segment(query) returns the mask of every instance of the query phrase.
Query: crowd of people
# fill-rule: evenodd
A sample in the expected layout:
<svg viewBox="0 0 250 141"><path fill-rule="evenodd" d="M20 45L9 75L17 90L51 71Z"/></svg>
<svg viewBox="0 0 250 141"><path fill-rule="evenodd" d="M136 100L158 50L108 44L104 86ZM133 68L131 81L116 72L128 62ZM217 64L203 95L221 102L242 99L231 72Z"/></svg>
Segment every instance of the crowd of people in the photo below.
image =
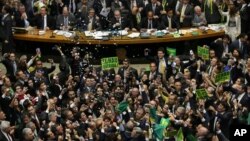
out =
<svg viewBox="0 0 250 141"><path fill-rule="evenodd" d="M249 5L247 0L231 1L227 0L223 1L203 0L197 1L182 0L178 1L172 0L153 0L149 1L131 0L83 0L79 2L75 0L22 1L12 0L2 2L1 34L3 45L8 48L12 47L12 33L9 28L14 24L20 27L35 26L41 29L68 29L79 28L85 30L103 30L116 28L137 31L151 28L160 29L177 30L182 27L199 26L215 23L225 23L227 34L209 44L209 60L203 60L194 50L184 57L168 55L163 48L159 48L154 56L145 53L145 58L150 61L149 68L138 70L130 66L130 59L122 59L122 65L116 72L115 68L104 70L100 67L94 67L86 54L81 54L80 48L73 48L69 56L59 47L54 48L60 56L59 72L55 73L56 66L53 59L49 59L50 67L43 66L43 61L40 50L30 59L25 55L16 58L16 53L6 49L1 61L7 70L5 74L0 69L0 141L7 141L61 141L65 140L70 141L76 140L83 141L89 140L98 141L142 141L150 140L171 141L175 140L198 141L230 141L230 127L236 125L250 125L250 56L249 25ZM223 72L230 72L230 79L222 83L215 82L216 76ZM199 89L205 89L207 97L199 98L195 91Z"/></svg>
<svg viewBox="0 0 250 141"><path fill-rule="evenodd" d="M233 40L241 33L248 33L250 30L249 26L247 26L250 21L250 11L249 0L169 0L24 0L2 0L0 4L2 11L1 21L2 23L0 35L6 47L8 52L10 47L13 49L13 40L11 26L23 27L27 27L31 26L40 29L47 30L51 29L66 30L94 31L99 30L128 30L136 32L148 29L159 30L166 29L170 31L176 31L181 28L205 26L209 24L215 24L224 23L226 33L230 35Z"/></svg>

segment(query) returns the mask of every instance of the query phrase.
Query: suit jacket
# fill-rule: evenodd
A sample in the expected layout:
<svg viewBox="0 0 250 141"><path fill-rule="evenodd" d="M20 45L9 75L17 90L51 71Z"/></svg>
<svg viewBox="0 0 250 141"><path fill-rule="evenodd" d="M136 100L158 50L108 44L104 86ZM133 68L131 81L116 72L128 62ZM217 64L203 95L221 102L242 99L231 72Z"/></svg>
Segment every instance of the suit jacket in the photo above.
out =
<svg viewBox="0 0 250 141"><path fill-rule="evenodd" d="M153 11L153 12L155 16L159 16L160 18L161 13L159 12L163 9L161 5L160 6L156 4L156 7L154 12L153 10L153 6L150 2L149 4L147 4L145 8L145 12L147 12L145 14L146 16L149 11Z"/></svg>
<svg viewBox="0 0 250 141"><path fill-rule="evenodd" d="M192 25L195 26L203 26L207 24L207 23L204 13L203 13L199 16L196 14L194 14L194 17L192 21Z"/></svg>
<svg viewBox="0 0 250 141"><path fill-rule="evenodd" d="M0 141L9 141L5 136L3 133L4 132L0 130ZM10 136L12 140L12 141L16 141L13 139L14 138Z"/></svg>
<svg viewBox="0 0 250 141"><path fill-rule="evenodd" d="M37 26L38 29L43 29L43 19L41 14L37 14L39 15L36 15L34 19L33 26ZM53 29L51 30L55 29L55 22L53 18L51 16L47 15L46 18L47 16L47 27L49 27L49 29Z"/></svg>
<svg viewBox="0 0 250 141"><path fill-rule="evenodd" d="M232 46L230 48L234 49L238 49L240 52L240 56L241 54L242 58L246 58L248 54L248 52L247 45L243 44L242 43L242 48L240 51L240 43L239 39L234 41L233 41L230 46Z"/></svg>
<svg viewBox="0 0 250 141"><path fill-rule="evenodd" d="M56 28L59 29L60 29L60 26L64 26L64 16L63 15L59 15L57 18L56 23ZM75 16L74 15L70 13L68 16L68 26L73 26L70 24L75 23Z"/></svg>
<svg viewBox="0 0 250 141"><path fill-rule="evenodd" d="M155 72L154 72L152 77L153 77L154 80L158 75L162 76L162 74L157 71ZM150 81L151 81L153 80L148 77L150 77L150 73L152 72L149 71L147 71L143 74L146 74Z"/></svg>
<svg viewBox="0 0 250 141"><path fill-rule="evenodd" d="M139 27L143 28L148 29L148 23L149 25L148 20L148 18L146 17L147 18L143 18L141 22L141 26ZM159 24L158 20L154 19L152 21L153 26L152 24L152 28L154 29L159 29Z"/></svg>
<svg viewBox="0 0 250 141"><path fill-rule="evenodd" d="M92 25L92 29L90 30L97 30L97 31L102 29L100 23L99 18L96 16L93 17ZM87 16L86 15L84 22L85 22L85 27L84 25L83 29L86 30L88 29L88 25L90 21L90 18Z"/></svg>
<svg viewBox="0 0 250 141"><path fill-rule="evenodd" d="M3 41L6 40L9 42L8 44L12 43L13 37L12 31L13 21L10 14L8 14L3 20L3 16L5 15L1 15L0 31L0 37Z"/></svg>
<svg viewBox="0 0 250 141"><path fill-rule="evenodd" d="M248 12L248 7L247 5L245 6L239 10L240 14L241 22L241 33L249 33L247 32L248 28L248 22L247 24L249 17L250 19L250 17L247 16L249 16L248 13L249 12L250 12L249 10Z"/></svg>
<svg viewBox="0 0 250 141"><path fill-rule="evenodd" d="M205 5L203 2L202 6L203 4L204 6L203 10L204 9L205 16L208 24L213 24L220 23L221 19L221 14L219 12L218 7L213 1L212 6L212 8L209 7L207 6L206 1L207 1L209 0L205 0ZM211 9L212 9L212 11L211 13Z"/></svg>
<svg viewBox="0 0 250 141"><path fill-rule="evenodd" d="M131 29L134 28L138 30L142 29L141 28L142 16L141 14L141 16L138 24L137 20L137 16L136 15L132 15L131 13L130 18L130 27Z"/></svg>
<svg viewBox="0 0 250 141"><path fill-rule="evenodd" d="M94 0L94 3L93 8L95 9L95 13L100 17L100 13L103 7L101 1L102 0ZM106 1L106 5L107 9L109 7L111 7L111 0L104 0Z"/></svg>
<svg viewBox="0 0 250 141"><path fill-rule="evenodd" d="M136 69L132 67L129 67L130 71L129 69L129 73L136 77L137 80L138 78L138 73ZM124 71L125 71L124 67L120 67L118 70L118 74L120 75L123 80L124 78Z"/></svg>
<svg viewBox="0 0 250 141"><path fill-rule="evenodd" d="M14 64L8 59L6 57L3 61L2 59L2 62L6 68L7 70L6 74L10 79L12 82L16 80L15 77L15 72L16 74L15 70L16 72ZM17 61L15 61L16 67L17 70Z"/></svg>
<svg viewBox="0 0 250 141"><path fill-rule="evenodd" d="M16 27L25 27L25 20L23 19L21 19L21 13L19 12L15 12L15 17L14 15L15 19ZM26 20L29 22L29 19ZM27 14L27 16L28 16L28 15Z"/></svg>
<svg viewBox="0 0 250 141"><path fill-rule="evenodd" d="M224 46L222 41L218 41L216 42L212 42L211 45L211 49L212 47L215 51L217 57L221 57L223 54L224 50ZM232 52L233 50L231 47L233 46L229 45L228 46L228 52Z"/></svg>
<svg viewBox="0 0 250 141"><path fill-rule="evenodd" d="M132 10L131 7L131 1L133 0L123 0L123 2L125 9L127 9L131 11ZM141 0L134 0L136 1L136 5L138 8L143 7L143 1Z"/></svg>
<svg viewBox="0 0 250 141"><path fill-rule="evenodd" d="M188 27L192 26L192 21L194 13L193 8L193 6L189 4L187 4L186 8L184 13L185 17L183 20L182 27ZM180 4L178 11L181 13L183 5L184 4Z"/></svg>
<svg viewBox="0 0 250 141"><path fill-rule="evenodd" d="M110 29L114 29L112 30L118 29L122 29L122 30L126 28L126 27L130 27L130 24L128 23L130 23L128 19L124 17L121 17L121 25L117 27L114 26L114 24L119 23L118 19L117 21L116 18L112 18L110 24Z"/></svg>
<svg viewBox="0 0 250 141"><path fill-rule="evenodd" d="M164 29L168 28L169 24L168 17L167 15L162 15L160 29ZM171 17L171 27L174 28L179 29L180 27L178 20L174 17Z"/></svg>

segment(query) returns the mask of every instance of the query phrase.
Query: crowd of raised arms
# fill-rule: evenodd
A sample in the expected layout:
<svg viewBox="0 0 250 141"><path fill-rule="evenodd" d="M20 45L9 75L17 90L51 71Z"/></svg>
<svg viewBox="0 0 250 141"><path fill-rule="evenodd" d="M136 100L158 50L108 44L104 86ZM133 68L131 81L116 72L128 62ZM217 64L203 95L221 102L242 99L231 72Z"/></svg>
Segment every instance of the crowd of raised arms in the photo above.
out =
<svg viewBox="0 0 250 141"><path fill-rule="evenodd" d="M52 67L44 67L40 51L30 58L23 54L19 59L14 52L4 53L1 62L6 68L6 74L0 69L0 141L107 141L179 141L183 140L190 141L230 141L230 127L234 125L250 125L250 64L249 20L249 5L247 0L230 1L226 0L222 1L210 0L185 0L181 1L171 0L142 0L84 0L80 1L74 0L43 0L39 1L27 0L2 0L0 4L2 8L1 27L7 26L5 19L15 26L22 27L35 26L40 29L61 29L73 30L74 28L82 30L99 30L120 29L138 31L149 28L175 30L183 27L200 26L215 23L224 23L227 34L209 44L209 58L205 60L194 52L184 57L168 55L163 48L159 48L154 56L145 55L146 60L150 60L149 69L142 68L139 70L131 67L129 58L122 60L122 64L117 71L113 69L104 70L100 67L93 67L90 60L80 53L80 48L73 48L69 56L59 47L55 48L56 53L60 55L59 72L55 73L56 66L52 58L48 60ZM10 43L9 37L2 36L3 46Z"/></svg>

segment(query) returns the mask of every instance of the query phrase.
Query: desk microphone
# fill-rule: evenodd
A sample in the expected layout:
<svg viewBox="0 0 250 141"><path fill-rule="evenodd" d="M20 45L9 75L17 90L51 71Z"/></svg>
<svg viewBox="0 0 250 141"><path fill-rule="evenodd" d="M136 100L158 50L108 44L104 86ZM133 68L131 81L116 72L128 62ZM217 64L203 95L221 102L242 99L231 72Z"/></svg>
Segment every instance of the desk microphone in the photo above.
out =
<svg viewBox="0 0 250 141"><path fill-rule="evenodd" d="M50 37L51 38L55 38L53 30L52 33Z"/></svg>

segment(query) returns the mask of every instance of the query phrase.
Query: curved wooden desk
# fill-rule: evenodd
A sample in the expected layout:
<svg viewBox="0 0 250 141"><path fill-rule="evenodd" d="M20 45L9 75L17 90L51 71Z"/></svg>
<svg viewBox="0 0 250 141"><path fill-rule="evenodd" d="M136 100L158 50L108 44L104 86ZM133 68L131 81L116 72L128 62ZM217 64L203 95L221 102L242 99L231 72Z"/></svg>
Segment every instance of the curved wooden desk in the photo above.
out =
<svg viewBox="0 0 250 141"><path fill-rule="evenodd" d="M110 38L112 39L106 40L98 40L94 39L91 37L86 37L83 32L79 34L80 36L79 44L99 44L110 45L133 44L158 43L171 42L184 41L202 39L206 38L223 36L226 32L222 31L217 32L212 30L208 30L206 34L202 33L202 31L198 29L197 32L198 30L199 35L193 35L190 33L188 33L180 37L176 38L173 37L173 35L168 34L160 38L155 37L157 36L152 36L148 39L134 38L132 39L126 36L120 37L121 36L115 37ZM48 31L43 35L38 35L38 31L34 31L35 34L14 34L14 39L18 40L29 41L38 42L57 43L65 43L72 44L76 43L74 42L70 39L63 36L59 36L57 35L56 34L54 38L51 38L52 32L53 31Z"/></svg>

